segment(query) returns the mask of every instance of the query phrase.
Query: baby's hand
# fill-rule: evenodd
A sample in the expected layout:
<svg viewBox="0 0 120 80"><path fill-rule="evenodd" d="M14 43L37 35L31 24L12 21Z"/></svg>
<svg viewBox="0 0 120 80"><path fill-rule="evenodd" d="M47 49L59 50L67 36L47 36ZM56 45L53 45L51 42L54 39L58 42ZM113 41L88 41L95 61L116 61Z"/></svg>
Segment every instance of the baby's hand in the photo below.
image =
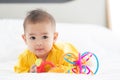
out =
<svg viewBox="0 0 120 80"><path fill-rule="evenodd" d="M42 59L36 59L35 64L31 66L30 71L32 73L37 73L37 67L40 66L40 65L42 61Z"/></svg>
<svg viewBox="0 0 120 80"><path fill-rule="evenodd" d="M34 63L34 65L32 65L30 69L30 73L37 73L37 67Z"/></svg>

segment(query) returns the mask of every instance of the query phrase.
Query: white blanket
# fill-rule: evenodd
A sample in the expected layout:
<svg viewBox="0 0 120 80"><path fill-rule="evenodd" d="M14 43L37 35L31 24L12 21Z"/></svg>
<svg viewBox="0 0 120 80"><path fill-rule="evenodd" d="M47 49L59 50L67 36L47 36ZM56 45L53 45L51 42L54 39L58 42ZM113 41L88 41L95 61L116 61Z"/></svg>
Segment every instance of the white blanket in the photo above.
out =
<svg viewBox="0 0 120 80"><path fill-rule="evenodd" d="M119 60L120 54L120 37L114 34L113 33L112 31L107 29L106 27L102 26L87 24L79 24L61 23L57 23L57 30L59 33L58 41L66 42L70 42L75 45L78 50L82 53L86 51L89 51L95 53L98 57L100 64L100 66L97 74L93 76L87 75L66 74L50 73L46 73L38 74L34 73L18 74L14 73L13 68L13 67L17 60L18 55L26 48L26 46L23 41L21 37L22 32L23 34L22 20L12 19L4 19L0 20L0 38L1 36L0 43L0 80L42 80L70 80L68 79L75 80L120 80L120 73L119 75L120 67L120 58Z"/></svg>

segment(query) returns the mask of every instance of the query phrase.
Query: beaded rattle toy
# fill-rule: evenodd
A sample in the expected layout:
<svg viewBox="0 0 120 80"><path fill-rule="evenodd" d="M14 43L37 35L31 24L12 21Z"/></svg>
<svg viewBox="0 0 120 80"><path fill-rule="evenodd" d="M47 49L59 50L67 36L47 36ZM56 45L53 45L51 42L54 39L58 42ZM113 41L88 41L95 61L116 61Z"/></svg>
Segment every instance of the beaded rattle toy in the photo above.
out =
<svg viewBox="0 0 120 80"><path fill-rule="evenodd" d="M37 73L47 72L48 71L44 68L47 66L49 66L51 68L56 66L52 63L47 61L42 61L41 59L37 59L35 63L37 67L36 67L37 69Z"/></svg>
<svg viewBox="0 0 120 80"><path fill-rule="evenodd" d="M70 53L68 53L63 56L64 60L71 64L72 64L76 67L71 68L72 73L83 74L91 74L89 73L94 74L96 74L98 70L99 66L99 62L97 56L94 54L90 52L85 52L85 54L84 52L81 56L79 52L78 56L77 58L74 54ZM97 65L96 64L96 68L94 72L92 71L86 63L92 58L94 57ZM67 71L70 72L70 69ZM71 60L72 58L72 62Z"/></svg>

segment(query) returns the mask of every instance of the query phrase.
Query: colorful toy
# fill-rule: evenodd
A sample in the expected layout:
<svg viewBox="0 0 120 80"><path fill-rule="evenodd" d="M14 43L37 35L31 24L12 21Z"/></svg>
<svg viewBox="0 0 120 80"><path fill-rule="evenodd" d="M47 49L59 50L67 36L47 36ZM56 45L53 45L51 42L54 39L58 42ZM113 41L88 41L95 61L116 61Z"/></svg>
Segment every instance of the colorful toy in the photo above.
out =
<svg viewBox="0 0 120 80"><path fill-rule="evenodd" d="M51 68L56 66L52 63L47 61L42 61L41 59L37 59L35 63L37 67L36 66L37 70L37 73L47 72L46 66L47 68L49 66Z"/></svg>
<svg viewBox="0 0 120 80"><path fill-rule="evenodd" d="M90 52L85 52L85 54L84 52L81 56L79 52L78 56L77 58L74 54L70 53L68 53L63 56L65 61L67 61L69 63L74 65L75 66L71 68L71 70L73 73L82 74L91 74L89 73L94 74L96 74L98 70L99 66L99 62L97 56L94 54ZM96 69L93 71L90 69L87 63L92 57L93 59L93 56L96 62ZM67 71L70 72L70 69Z"/></svg>

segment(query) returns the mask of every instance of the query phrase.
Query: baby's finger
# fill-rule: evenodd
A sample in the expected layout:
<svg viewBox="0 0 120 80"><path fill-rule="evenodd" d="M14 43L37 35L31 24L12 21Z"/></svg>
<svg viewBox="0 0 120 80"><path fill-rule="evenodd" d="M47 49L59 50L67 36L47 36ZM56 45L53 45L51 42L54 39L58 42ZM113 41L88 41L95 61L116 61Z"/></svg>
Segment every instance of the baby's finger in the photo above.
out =
<svg viewBox="0 0 120 80"><path fill-rule="evenodd" d="M30 71L31 73L35 73L36 71L36 65L32 65L30 69Z"/></svg>

